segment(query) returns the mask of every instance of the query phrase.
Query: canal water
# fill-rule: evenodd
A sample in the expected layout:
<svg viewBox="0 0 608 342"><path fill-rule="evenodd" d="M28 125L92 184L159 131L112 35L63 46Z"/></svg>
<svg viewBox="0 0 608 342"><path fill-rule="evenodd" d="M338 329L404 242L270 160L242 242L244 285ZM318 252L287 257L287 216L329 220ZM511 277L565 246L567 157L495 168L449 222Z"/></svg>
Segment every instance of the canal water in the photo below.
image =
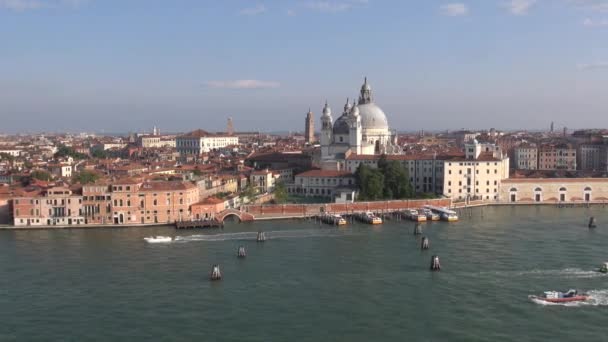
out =
<svg viewBox="0 0 608 342"><path fill-rule="evenodd" d="M419 238L413 235L414 223L392 220L376 227L356 223L338 229L308 221L282 221L229 224L222 230L198 231L176 231L169 227L148 228L0 231L0 341L405 341L606 341L608 306L608 276L593 271L608 258L608 210L602 207L561 209L548 207L497 207L474 209L455 223L436 222L423 224L423 233L430 238L431 250L420 252ZM543 305L530 301L527 296L551 289L564 290L572 287L591 293L589 304ZM153 235L172 235L178 240L167 244L147 244L142 238ZM224 280L210 283L207 275L215 262L221 265ZM432 253L441 256L443 271L431 274L428 269ZM255 231L265 230L268 241L255 243ZM239 244L247 247L247 259L235 258ZM585 225L591 215L595 216L599 227L590 231Z"/></svg>

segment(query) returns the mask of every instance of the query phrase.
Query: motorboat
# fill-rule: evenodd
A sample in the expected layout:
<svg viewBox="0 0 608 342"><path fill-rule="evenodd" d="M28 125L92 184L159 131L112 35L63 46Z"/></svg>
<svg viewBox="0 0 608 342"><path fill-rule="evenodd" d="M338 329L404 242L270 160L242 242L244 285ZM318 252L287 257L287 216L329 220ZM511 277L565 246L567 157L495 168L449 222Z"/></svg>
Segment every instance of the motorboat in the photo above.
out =
<svg viewBox="0 0 608 342"><path fill-rule="evenodd" d="M346 225L347 223L347 221L340 215L336 214L335 216L334 214L334 219L337 225Z"/></svg>
<svg viewBox="0 0 608 342"><path fill-rule="evenodd" d="M585 301L589 299L589 295L582 293L578 293L578 291L574 289L571 289L565 292L555 291L546 291L540 296L533 296L535 295L530 296L530 299L534 299L551 303L560 303L577 302L581 302Z"/></svg>
<svg viewBox="0 0 608 342"><path fill-rule="evenodd" d="M378 224L382 224L383 222L382 218L376 215L371 212L367 212L365 215L367 218L368 223L375 225Z"/></svg>
<svg viewBox="0 0 608 342"><path fill-rule="evenodd" d="M154 236L152 237L145 237L144 240L149 243L167 243L172 241L173 240L172 237L166 236Z"/></svg>
<svg viewBox="0 0 608 342"><path fill-rule="evenodd" d="M427 220L432 221L438 221L440 220L440 216L429 209L423 209L422 211L426 216Z"/></svg>
<svg viewBox="0 0 608 342"><path fill-rule="evenodd" d="M606 263L603 263L600 267L598 271L602 273L608 273L608 262L604 262Z"/></svg>
<svg viewBox="0 0 608 342"><path fill-rule="evenodd" d="M427 218L426 214L423 213L416 210L410 210L410 220L417 222L424 222L428 219Z"/></svg>

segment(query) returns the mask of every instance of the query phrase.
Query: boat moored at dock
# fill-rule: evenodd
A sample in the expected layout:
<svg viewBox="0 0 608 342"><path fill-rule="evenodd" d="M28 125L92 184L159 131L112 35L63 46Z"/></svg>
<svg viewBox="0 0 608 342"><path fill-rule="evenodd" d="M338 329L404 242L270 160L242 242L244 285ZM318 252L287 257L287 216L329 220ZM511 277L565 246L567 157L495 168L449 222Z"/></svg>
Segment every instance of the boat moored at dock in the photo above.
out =
<svg viewBox="0 0 608 342"><path fill-rule="evenodd" d="M459 218L456 212L447 208L427 205L425 208L430 210L434 213L438 214L443 221L454 222L459 220Z"/></svg>
<svg viewBox="0 0 608 342"><path fill-rule="evenodd" d="M375 225L383 223L383 219L371 212L366 212L364 213L355 214L354 217L360 221L366 223Z"/></svg>
<svg viewBox="0 0 608 342"><path fill-rule="evenodd" d="M411 209L406 211L406 215L411 221L418 222L424 222L427 220L427 216L425 214L414 209Z"/></svg>
<svg viewBox="0 0 608 342"><path fill-rule="evenodd" d="M422 208L422 213L427 216L426 217L427 221L439 221L440 219L440 215L436 213L435 214L432 210L425 208L423 210Z"/></svg>
<svg viewBox="0 0 608 342"><path fill-rule="evenodd" d="M347 221L340 215L336 214L327 214L319 216L319 220L324 223L328 224L341 226L342 225L346 225Z"/></svg>

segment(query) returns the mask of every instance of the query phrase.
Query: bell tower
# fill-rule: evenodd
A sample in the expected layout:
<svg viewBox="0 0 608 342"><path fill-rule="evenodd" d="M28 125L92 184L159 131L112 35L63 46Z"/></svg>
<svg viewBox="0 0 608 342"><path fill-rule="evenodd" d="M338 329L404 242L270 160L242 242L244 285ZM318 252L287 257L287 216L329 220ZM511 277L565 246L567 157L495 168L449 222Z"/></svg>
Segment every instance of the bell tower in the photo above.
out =
<svg viewBox="0 0 608 342"><path fill-rule="evenodd" d="M326 158L330 156L330 147L332 139L333 120L331 114L331 110L326 100L324 107L322 111L321 122L322 125L321 130L320 140L321 148L321 154L322 158Z"/></svg>

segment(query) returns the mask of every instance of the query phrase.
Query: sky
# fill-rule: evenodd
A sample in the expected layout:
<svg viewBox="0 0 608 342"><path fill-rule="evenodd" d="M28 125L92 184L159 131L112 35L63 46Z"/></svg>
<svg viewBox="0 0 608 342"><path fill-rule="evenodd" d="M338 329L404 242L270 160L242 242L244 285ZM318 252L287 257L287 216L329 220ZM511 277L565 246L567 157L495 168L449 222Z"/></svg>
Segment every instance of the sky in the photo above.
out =
<svg viewBox="0 0 608 342"><path fill-rule="evenodd" d="M386 112L390 127L401 131L494 128L501 129L543 129L554 120L556 128L608 128L608 0L320 0L0 0L0 133L37 132L150 132L155 125L163 132L182 132L200 128L212 131L225 131L227 118L232 116L236 131L303 131L308 108L313 111L318 128L321 109L327 99L336 119L347 98L357 97L364 77L368 77L377 104Z"/></svg>

